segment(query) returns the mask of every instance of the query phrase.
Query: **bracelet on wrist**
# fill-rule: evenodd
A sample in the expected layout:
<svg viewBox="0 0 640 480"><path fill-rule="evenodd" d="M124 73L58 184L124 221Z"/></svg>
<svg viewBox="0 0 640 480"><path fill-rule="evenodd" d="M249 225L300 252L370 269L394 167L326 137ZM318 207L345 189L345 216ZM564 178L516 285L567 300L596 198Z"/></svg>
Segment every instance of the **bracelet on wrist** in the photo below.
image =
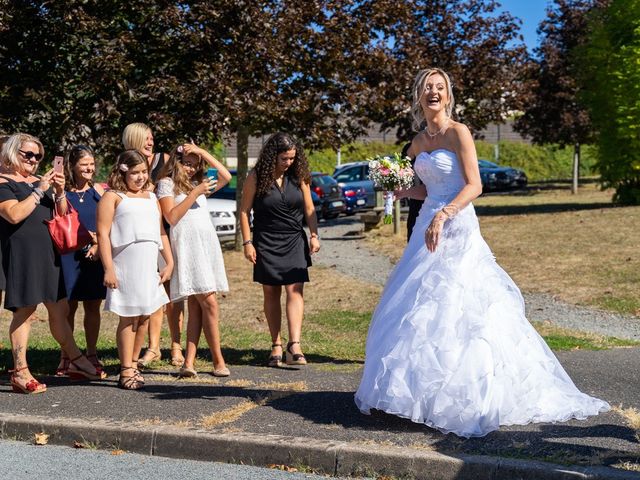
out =
<svg viewBox="0 0 640 480"><path fill-rule="evenodd" d="M253 244L252 240L247 240L242 243L242 246L252 245Z"/></svg>
<svg viewBox="0 0 640 480"><path fill-rule="evenodd" d="M66 193L63 192L62 195L56 195L55 198L55 202L58 203L62 201L62 200L66 198Z"/></svg>
<svg viewBox="0 0 640 480"><path fill-rule="evenodd" d="M31 195L34 198L36 205L40 204L41 200L41 198L36 192L32 192Z"/></svg>
<svg viewBox="0 0 640 480"><path fill-rule="evenodd" d="M32 191L32 194L34 194L39 198L37 199L42 199L45 195L44 191L38 187L34 187Z"/></svg>

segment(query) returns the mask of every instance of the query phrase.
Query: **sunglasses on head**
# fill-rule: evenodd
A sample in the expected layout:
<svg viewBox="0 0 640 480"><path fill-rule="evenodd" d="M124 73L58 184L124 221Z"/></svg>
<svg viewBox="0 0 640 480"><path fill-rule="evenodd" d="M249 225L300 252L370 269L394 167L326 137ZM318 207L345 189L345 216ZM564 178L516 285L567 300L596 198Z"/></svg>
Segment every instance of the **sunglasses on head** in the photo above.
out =
<svg viewBox="0 0 640 480"><path fill-rule="evenodd" d="M34 158L38 163L42 158L44 156L40 153L36 153L29 151L18 150L23 155L25 159L30 160Z"/></svg>

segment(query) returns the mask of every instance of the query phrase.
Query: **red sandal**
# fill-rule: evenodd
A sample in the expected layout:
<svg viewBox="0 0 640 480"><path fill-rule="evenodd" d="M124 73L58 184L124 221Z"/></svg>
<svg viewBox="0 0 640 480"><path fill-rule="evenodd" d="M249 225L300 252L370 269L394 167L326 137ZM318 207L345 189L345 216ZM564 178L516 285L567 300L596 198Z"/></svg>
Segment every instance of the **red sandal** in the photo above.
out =
<svg viewBox="0 0 640 480"><path fill-rule="evenodd" d="M17 393L30 394L36 394L45 392L47 388L45 384L39 382L34 378L30 379L24 386L17 382L15 373L28 369L28 365L20 368L9 370L12 374L10 381L12 388L13 392Z"/></svg>
<svg viewBox="0 0 640 480"><path fill-rule="evenodd" d="M95 372L90 372L83 369L74 362L84 356L81 354L75 358L70 360L70 367L67 373L68 377L72 380L76 381L83 380L101 380L106 378L107 374L100 368L95 366ZM72 371L71 367L75 367Z"/></svg>

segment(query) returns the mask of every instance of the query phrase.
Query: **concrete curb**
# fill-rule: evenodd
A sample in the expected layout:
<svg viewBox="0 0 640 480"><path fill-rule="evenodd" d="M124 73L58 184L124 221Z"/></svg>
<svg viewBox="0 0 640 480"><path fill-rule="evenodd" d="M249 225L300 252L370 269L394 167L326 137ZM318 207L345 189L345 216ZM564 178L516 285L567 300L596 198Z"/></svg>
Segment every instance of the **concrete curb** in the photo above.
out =
<svg viewBox="0 0 640 480"><path fill-rule="evenodd" d="M303 465L322 473L341 476L354 475L384 475L430 480L531 480L544 478L550 480L623 480L640 478L640 474L603 467L568 467L536 461L519 460L485 456L451 456L431 451L409 448L327 441L307 438L275 435L258 435L244 432L218 433L194 429L181 429L173 426L135 427L122 424L27 416L13 416L0 413L0 437L21 440L33 440L35 433L48 433L50 444L72 446L75 442L86 443L101 449L119 449L135 453L175 458L264 466L270 464Z"/></svg>

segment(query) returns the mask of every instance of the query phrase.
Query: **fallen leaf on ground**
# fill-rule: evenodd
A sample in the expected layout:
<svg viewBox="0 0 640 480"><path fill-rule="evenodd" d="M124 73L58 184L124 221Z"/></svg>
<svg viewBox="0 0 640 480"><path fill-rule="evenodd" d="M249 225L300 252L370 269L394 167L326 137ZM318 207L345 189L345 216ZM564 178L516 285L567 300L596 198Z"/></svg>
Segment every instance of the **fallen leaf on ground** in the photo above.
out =
<svg viewBox="0 0 640 480"><path fill-rule="evenodd" d="M277 464L271 464L267 465L268 468L289 472L297 472L298 470L297 468L291 467L287 465Z"/></svg>
<svg viewBox="0 0 640 480"><path fill-rule="evenodd" d="M82 449L82 448L86 448L85 444L81 443L77 441L74 441L73 448Z"/></svg>
<svg viewBox="0 0 640 480"><path fill-rule="evenodd" d="M124 450L116 449L111 451L111 455L121 455L125 453L125 451Z"/></svg>
<svg viewBox="0 0 640 480"><path fill-rule="evenodd" d="M39 433L35 433L35 437L34 440L35 445L46 445L48 442L49 435L43 432Z"/></svg>

